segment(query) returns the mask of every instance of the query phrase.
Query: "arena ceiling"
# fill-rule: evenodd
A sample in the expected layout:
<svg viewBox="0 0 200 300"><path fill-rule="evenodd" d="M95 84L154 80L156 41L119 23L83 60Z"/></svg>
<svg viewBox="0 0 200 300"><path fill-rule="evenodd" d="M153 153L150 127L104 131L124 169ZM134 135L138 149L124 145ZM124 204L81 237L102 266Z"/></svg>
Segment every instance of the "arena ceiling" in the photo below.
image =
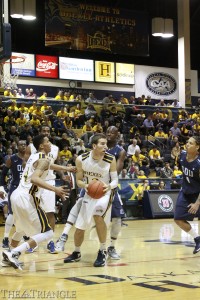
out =
<svg viewBox="0 0 200 300"><path fill-rule="evenodd" d="M115 60L140 64L156 66L171 67L177 68L178 64L178 54L177 25L177 0L131 0L127 1L121 0L97 0L89 2L101 5L105 5L115 7L122 7L128 9L147 12L149 16L149 57L119 57L107 56L108 59L111 58ZM12 28L13 51L28 53L59 55L88 58L92 53L82 53L66 51L50 48L45 48L44 44L45 26L44 22L45 18L44 5L44 1L36 0L37 6L37 20L35 21L24 24L24 21L9 18ZM191 64L191 68L194 69L200 70L200 0L190 0L190 32ZM168 18L172 18L174 21L174 26L175 36L171 39L166 40L159 38L151 37L151 18L161 16ZM97 56L91 58L98 59L103 58L101 54L94 54ZM83 0L82 2L88 3L89 1Z"/></svg>

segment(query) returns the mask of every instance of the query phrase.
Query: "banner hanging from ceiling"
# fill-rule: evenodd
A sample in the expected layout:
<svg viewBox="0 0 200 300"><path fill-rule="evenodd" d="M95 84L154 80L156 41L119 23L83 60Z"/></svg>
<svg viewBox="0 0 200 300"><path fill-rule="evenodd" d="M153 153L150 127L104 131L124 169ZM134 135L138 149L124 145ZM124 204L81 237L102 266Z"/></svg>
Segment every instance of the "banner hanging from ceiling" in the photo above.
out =
<svg viewBox="0 0 200 300"><path fill-rule="evenodd" d="M137 56L147 56L149 53L148 44L148 13L128 10L117 7L101 6L94 3L86 3L86 1L52 0L45 0L45 26L46 30L45 35L45 46L61 48L72 50L99 52L114 54Z"/></svg>

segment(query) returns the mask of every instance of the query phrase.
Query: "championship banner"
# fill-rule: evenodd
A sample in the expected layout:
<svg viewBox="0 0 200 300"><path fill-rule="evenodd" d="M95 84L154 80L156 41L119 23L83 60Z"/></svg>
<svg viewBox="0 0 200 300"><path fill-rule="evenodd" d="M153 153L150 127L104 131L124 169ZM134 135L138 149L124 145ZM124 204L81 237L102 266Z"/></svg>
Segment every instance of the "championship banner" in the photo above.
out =
<svg viewBox="0 0 200 300"><path fill-rule="evenodd" d="M124 55L143 56L147 56L149 53L148 44L148 16L146 12L138 12L124 9L117 7L103 6L92 3L88 3L85 1L53 0L45 0L45 26L46 30L45 35L45 46L61 48L73 50L79 50L97 52L111 53Z"/></svg>

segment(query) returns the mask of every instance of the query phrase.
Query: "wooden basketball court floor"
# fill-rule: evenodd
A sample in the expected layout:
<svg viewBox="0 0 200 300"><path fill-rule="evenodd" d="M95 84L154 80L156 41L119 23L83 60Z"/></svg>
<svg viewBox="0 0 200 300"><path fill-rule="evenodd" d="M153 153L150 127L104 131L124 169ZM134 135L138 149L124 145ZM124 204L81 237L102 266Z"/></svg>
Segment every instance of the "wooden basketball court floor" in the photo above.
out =
<svg viewBox="0 0 200 300"><path fill-rule="evenodd" d="M48 253L45 248L45 244L40 245L39 249L35 252L31 254L23 254L20 258L25 263L23 273L16 272L13 268L0 268L0 299L75 299L79 300L96 299L106 300L131 299L152 299L156 300L175 299L198 299L200 292L200 253L193 255L193 250L194 244L192 240L188 235L183 233L175 224L172 219L154 219L152 220L130 220L125 222L128 226L122 227L122 231L116 246L121 255L121 260L108 260L106 267L96 268L92 267L97 254L98 244L95 229L86 233L85 241L82 247L82 258L80 262L67 264L63 264L63 258L73 251L73 237L74 229L72 229L69 239L66 244L65 253L54 254L54 255ZM56 225L55 240L61 233L64 225ZM192 224L198 230L198 222L196 219ZM0 235L2 238L4 227L0 227Z"/></svg>

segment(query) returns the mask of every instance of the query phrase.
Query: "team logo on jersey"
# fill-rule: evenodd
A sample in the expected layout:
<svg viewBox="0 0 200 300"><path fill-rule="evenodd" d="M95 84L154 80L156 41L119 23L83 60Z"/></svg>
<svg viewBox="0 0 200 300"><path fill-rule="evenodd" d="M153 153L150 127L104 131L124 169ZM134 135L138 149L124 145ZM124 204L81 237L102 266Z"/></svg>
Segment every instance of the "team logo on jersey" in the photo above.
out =
<svg viewBox="0 0 200 300"><path fill-rule="evenodd" d="M163 194L159 196L158 200L158 204L161 210L165 212L171 212L173 209L173 201L170 196L166 195L167 194Z"/></svg>
<svg viewBox="0 0 200 300"><path fill-rule="evenodd" d="M177 84L175 78L172 76L166 73L160 72L155 72L150 74L149 74L147 78L146 79L146 85L149 91L157 95L170 95L174 93L177 88Z"/></svg>

